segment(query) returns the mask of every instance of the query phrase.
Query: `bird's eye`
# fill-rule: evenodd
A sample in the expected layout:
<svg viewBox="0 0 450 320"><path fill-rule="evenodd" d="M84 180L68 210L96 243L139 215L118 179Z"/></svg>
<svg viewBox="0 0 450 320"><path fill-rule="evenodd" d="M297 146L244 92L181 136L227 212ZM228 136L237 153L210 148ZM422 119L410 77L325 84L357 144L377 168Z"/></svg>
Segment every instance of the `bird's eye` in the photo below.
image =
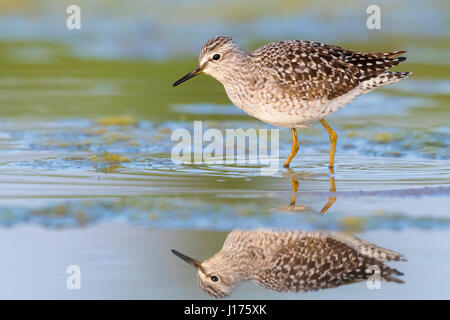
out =
<svg viewBox="0 0 450 320"><path fill-rule="evenodd" d="M216 276L214 275L210 277L211 281L214 282L218 282L219 280L220 279Z"/></svg>
<svg viewBox="0 0 450 320"><path fill-rule="evenodd" d="M221 55L219 54L214 54L212 58L213 60L218 61L221 57Z"/></svg>

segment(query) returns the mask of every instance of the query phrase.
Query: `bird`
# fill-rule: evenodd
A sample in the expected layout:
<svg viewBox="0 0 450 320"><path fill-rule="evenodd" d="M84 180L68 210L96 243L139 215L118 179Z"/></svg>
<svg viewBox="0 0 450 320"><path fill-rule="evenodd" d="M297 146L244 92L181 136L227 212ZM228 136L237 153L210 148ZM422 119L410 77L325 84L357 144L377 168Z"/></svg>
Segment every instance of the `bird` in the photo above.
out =
<svg viewBox="0 0 450 320"><path fill-rule="evenodd" d="M216 36L206 41L201 48L199 58L199 66L173 83L174 87L202 73L209 75L221 82L231 102L251 116L276 127L290 128L292 137L292 149L283 165L287 169L300 148L296 129L310 126L318 120L328 132L330 141L329 167L333 169L337 139L337 135L324 118L339 110L358 96L406 78L411 72L393 72L388 70L406 60L405 51L397 51L377 53L361 52L319 42L306 40L285 40L267 44L251 52L243 51L230 36Z"/></svg>
<svg viewBox="0 0 450 320"><path fill-rule="evenodd" d="M235 229L228 234L221 250L209 259L201 262L172 249L172 253L196 268L199 285L207 295L217 298L227 298L240 283L251 281L264 288L280 292L304 292L336 287L342 285L377 277L381 281L400 283L405 282L397 277L404 274L398 270L387 266L384 262L393 261L405 261L403 255L347 234L336 232L262 229L248 230Z"/></svg>

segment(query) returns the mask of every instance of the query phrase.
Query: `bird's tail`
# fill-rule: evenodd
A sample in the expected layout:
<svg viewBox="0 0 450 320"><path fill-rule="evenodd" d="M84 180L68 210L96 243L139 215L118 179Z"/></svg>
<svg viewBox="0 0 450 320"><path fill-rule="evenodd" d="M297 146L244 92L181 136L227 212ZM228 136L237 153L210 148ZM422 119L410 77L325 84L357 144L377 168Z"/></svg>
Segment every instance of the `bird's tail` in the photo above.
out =
<svg viewBox="0 0 450 320"><path fill-rule="evenodd" d="M375 68L371 68L383 72L383 71L393 67L403 62L408 58L401 56L407 53L407 51L403 51L399 50L399 51L388 52L384 53L375 53L366 57L367 61L372 64Z"/></svg>
<svg viewBox="0 0 450 320"><path fill-rule="evenodd" d="M334 232L336 233L332 233L333 238L341 242L342 242L358 251L361 254L366 256L377 260L382 262L391 261L406 261L405 257L401 254L395 251L391 250L381 247L369 242L353 236L338 232Z"/></svg>
<svg viewBox="0 0 450 320"><path fill-rule="evenodd" d="M381 279L382 281L400 283L404 283L404 281L394 276L402 276L405 274L403 273L397 269L383 264L382 266L381 264Z"/></svg>
<svg viewBox="0 0 450 320"><path fill-rule="evenodd" d="M398 65L408 58L401 56L407 53L407 51L400 50L396 51L383 53L376 53L371 56L372 59L367 59L370 61L375 60L375 66L377 71L382 71L375 74L377 75L371 75L367 74L362 83L361 81L360 87L365 90L373 90L378 87L397 82L407 77L412 72L394 72L388 71L388 69Z"/></svg>
<svg viewBox="0 0 450 320"><path fill-rule="evenodd" d="M406 281L404 281L400 279L390 275L391 276L386 276L382 277L382 280L388 282L392 282L402 284Z"/></svg>
<svg viewBox="0 0 450 320"><path fill-rule="evenodd" d="M397 50L399 51L395 51L386 53L379 53L376 55L381 55L386 57L390 59L394 59L395 58L400 57L399 61L401 62L407 59L405 58L407 57L401 57L403 55L407 53L407 51L401 50ZM401 58L402 60L400 60Z"/></svg>
<svg viewBox="0 0 450 320"><path fill-rule="evenodd" d="M393 72L387 71L391 68L398 65L408 58L402 56L408 52L399 49L398 51L379 53L371 53L355 52L345 57L345 61L359 74L360 88L364 91L370 91L382 86L399 81L412 73L408 72Z"/></svg>
<svg viewBox="0 0 450 320"><path fill-rule="evenodd" d="M364 90L368 90L370 91L382 86L393 83L397 82L407 77L411 74L413 73L409 72L396 72L386 71L373 78L371 78L360 83L360 88Z"/></svg>

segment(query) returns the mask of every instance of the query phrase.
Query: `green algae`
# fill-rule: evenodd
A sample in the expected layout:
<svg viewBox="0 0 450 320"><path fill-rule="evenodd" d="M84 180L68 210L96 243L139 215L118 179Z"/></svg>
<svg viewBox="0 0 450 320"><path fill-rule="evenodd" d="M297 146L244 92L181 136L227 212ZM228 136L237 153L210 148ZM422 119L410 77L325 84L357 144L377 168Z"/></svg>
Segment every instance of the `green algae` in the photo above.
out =
<svg viewBox="0 0 450 320"><path fill-rule="evenodd" d="M127 157L119 154L114 154L107 151L104 151L102 154L98 155L94 154L94 155L89 156L88 160L94 162L128 162L132 161Z"/></svg>

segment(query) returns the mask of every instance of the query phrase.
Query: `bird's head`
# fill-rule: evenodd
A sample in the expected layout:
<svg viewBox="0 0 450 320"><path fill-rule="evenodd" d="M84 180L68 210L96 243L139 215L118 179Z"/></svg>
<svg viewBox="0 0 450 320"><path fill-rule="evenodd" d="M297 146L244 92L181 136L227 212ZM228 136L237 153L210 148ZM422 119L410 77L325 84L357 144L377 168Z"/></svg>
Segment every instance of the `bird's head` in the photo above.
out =
<svg viewBox="0 0 450 320"><path fill-rule="evenodd" d="M247 58L247 54L239 48L237 44L233 41L231 37L223 36L217 36L219 37L214 37L205 42L201 49L199 57L199 66L195 69L178 80L172 86L176 86L193 77L202 73L208 74L221 82L223 82L236 75L236 72L242 71L243 64Z"/></svg>
<svg viewBox="0 0 450 320"><path fill-rule="evenodd" d="M227 261L218 254L207 260L200 262L187 256L175 250L171 250L174 254L196 268L199 285L204 291L207 294L216 298L226 298L231 294L236 285L237 285L244 280L240 272L228 264Z"/></svg>

